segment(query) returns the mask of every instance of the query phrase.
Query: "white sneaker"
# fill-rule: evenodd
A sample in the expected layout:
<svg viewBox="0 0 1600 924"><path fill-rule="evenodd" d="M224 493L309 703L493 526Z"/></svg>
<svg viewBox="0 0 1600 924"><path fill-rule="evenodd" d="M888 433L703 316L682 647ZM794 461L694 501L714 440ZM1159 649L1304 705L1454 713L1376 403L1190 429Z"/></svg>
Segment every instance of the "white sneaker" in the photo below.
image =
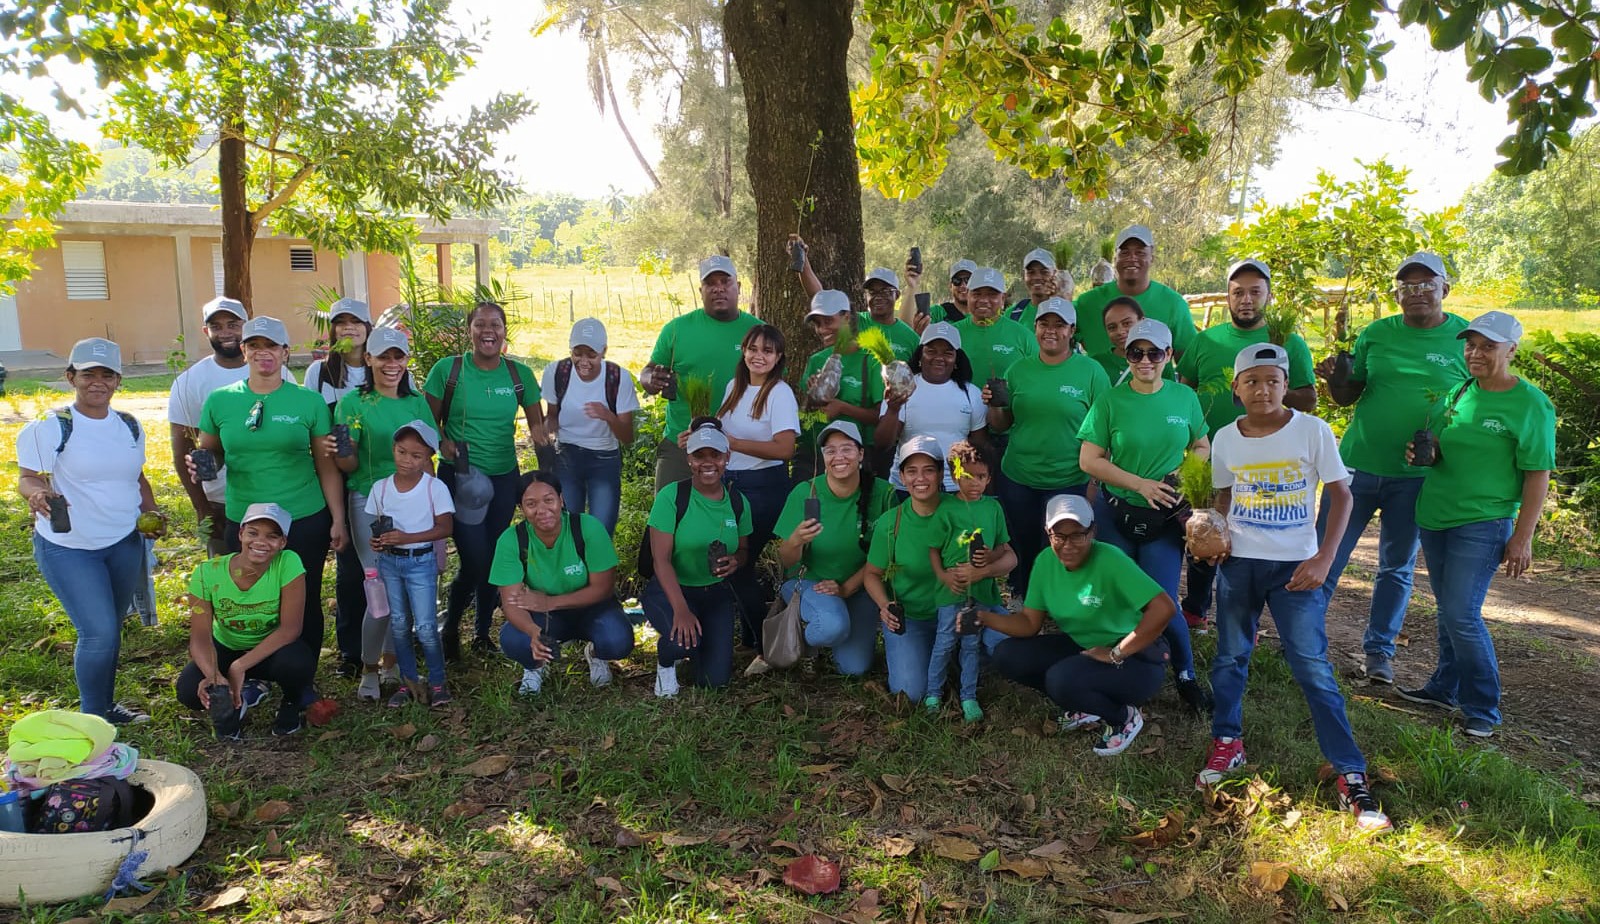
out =
<svg viewBox="0 0 1600 924"><path fill-rule="evenodd" d="M541 692L544 673L544 668L542 667L532 670L525 669L520 683L516 691L520 696L532 696Z"/></svg>
<svg viewBox="0 0 1600 924"><path fill-rule="evenodd" d="M1099 716L1081 712L1062 712L1058 719L1060 731L1067 732L1102 724Z"/></svg>
<svg viewBox="0 0 1600 924"><path fill-rule="evenodd" d="M380 676L379 672L373 671L363 671L356 694L359 700L375 702L381 697Z"/></svg>
<svg viewBox="0 0 1600 924"><path fill-rule="evenodd" d="M676 665L669 666L658 666L655 685L655 695L659 698L672 698L678 695L680 688L676 671Z"/></svg>
<svg viewBox="0 0 1600 924"><path fill-rule="evenodd" d="M1101 745L1092 749L1096 755L1108 757L1121 754L1132 744L1144 727L1144 723L1140 709L1130 709L1130 718L1122 728L1114 730L1108 729L1103 737Z"/></svg>
<svg viewBox="0 0 1600 924"><path fill-rule="evenodd" d="M767 673L772 670L771 665L758 655L752 661L743 672L744 676L751 677L758 676Z"/></svg>
<svg viewBox="0 0 1600 924"><path fill-rule="evenodd" d="M588 662L590 679L593 686L600 687L608 685L612 682L613 676L609 665L605 660L595 658L593 652L593 645L590 643L585 645L585 656Z"/></svg>
<svg viewBox="0 0 1600 924"><path fill-rule="evenodd" d="M378 675L381 684L391 686L398 685L401 679L397 664L395 665L381 666Z"/></svg>

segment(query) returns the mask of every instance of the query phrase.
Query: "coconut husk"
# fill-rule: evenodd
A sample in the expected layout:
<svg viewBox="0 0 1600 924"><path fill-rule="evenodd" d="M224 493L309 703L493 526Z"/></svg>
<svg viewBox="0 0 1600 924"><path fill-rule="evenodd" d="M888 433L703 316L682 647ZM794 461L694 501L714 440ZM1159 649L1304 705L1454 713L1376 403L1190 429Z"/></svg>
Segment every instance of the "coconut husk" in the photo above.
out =
<svg viewBox="0 0 1600 924"><path fill-rule="evenodd" d="M1229 554L1231 550L1231 539L1225 518L1214 509L1195 509L1188 520L1185 530L1188 551L1193 557L1201 559L1210 559Z"/></svg>
<svg viewBox="0 0 1600 924"><path fill-rule="evenodd" d="M842 378L842 361L836 352L829 356L821 369L807 381L807 397L818 406L838 397Z"/></svg>
<svg viewBox="0 0 1600 924"><path fill-rule="evenodd" d="M903 361L895 361L883 366L882 375L887 397L899 399L908 398L913 392L915 388L914 377L907 364Z"/></svg>

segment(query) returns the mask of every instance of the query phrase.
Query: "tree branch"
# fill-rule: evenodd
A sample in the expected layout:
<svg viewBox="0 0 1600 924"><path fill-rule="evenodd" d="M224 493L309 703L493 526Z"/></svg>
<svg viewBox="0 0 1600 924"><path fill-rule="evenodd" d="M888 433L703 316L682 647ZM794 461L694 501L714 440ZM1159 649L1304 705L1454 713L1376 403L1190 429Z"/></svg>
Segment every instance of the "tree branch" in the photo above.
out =
<svg viewBox="0 0 1600 924"><path fill-rule="evenodd" d="M268 215L291 199L301 184L315 172L316 166L306 162L285 184L283 188L251 213L252 232L258 230Z"/></svg>

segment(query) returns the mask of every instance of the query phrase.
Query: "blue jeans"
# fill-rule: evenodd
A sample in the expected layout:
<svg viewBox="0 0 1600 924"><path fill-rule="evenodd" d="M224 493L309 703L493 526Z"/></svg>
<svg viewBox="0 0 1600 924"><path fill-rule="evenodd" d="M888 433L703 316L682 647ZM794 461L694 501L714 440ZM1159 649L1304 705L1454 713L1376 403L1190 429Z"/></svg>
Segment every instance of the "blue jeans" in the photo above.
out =
<svg viewBox="0 0 1600 924"><path fill-rule="evenodd" d="M445 683L445 666L437 619L438 585L438 564L431 548L426 554L410 557L379 553L377 565L390 604L389 629L400 675L408 681L418 680L418 671L412 641L413 631L423 650L431 687Z"/></svg>
<svg viewBox="0 0 1600 924"><path fill-rule="evenodd" d="M937 620L908 618L904 620L904 632L897 634L884 630L883 635L888 677L887 687L891 693L903 693L914 702L920 702L933 688L928 683L930 664L937 628ZM881 620L874 606L874 616Z"/></svg>
<svg viewBox="0 0 1600 924"><path fill-rule="evenodd" d="M632 651L634 644L632 628L620 604L613 598L592 605L548 612L530 612L530 617L541 631L541 639L555 652L563 642L580 640L592 643L594 657L607 661L624 659ZM539 669L545 663L532 657L531 637L508 621L502 627L499 637L501 649L510 658L529 670Z"/></svg>
<svg viewBox="0 0 1600 924"><path fill-rule="evenodd" d="M700 624L700 635L696 646L682 646L671 638L673 615L672 606L658 579L651 578L642 594L641 602L645 617L658 634L657 648L658 666L670 667L687 658L694 662L694 685L707 688L719 688L727 685L732 673L733 632L737 606L733 592L724 582L702 587L680 586L689 608Z"/></svg>
<svg viewBox="0 0 1600 924"><path fill-rule="evenodd" d="M111 545L97 550L77 550L58 545L35 532L33 536L34 558L46 581L64 609L78 636L73 657L82 713L104 717L114 700L114 687L120 648L120 631L136 590L143 581L143 558L145 551L142 537L135 531Z"/></svg>
<svg viewBox="0 0 1600 924"><path fill-rule="evenodd" d="M1010 544L1017 555L1018 565L1008 577L1013 599L1019 602L1025 599L1031 570L1035 559L1048 546L1044 525L1044 512L1049 499L1062 495L1086 496L1088 484L1046 489L1027 487L1007 477L998 483L997 490L1010 535Z"/></svg>
<svg viewBox="0 0 1600 924"><path fill-rule="evenodd" d="M1152 541L1135 544L1126 538L1115 524L1116 517L1107 499L1108 493L1103 487L1094 501L1095 539L1109 543L1130 556L1145 573L1159 584L1177 606L1179 582L1185 556L1182 538L1175 532ZM1170 650L1172 671L1181 680L1195 677L1195 666L1189 630L1186 621L1179 615L1170 620L1162 634Z"/></svg>
<svg viewBox="0 0 1600 924"><path fill-rule="evenodd" d="M1464 717L1500 724L1500 686L1495 646L1482 618L1482 605L1514 527L1514 521L1509 518L1467 524L1442 530L1421 530L1421 544L1437 606L1438 640L1438 665L1424 687L1429 692L1458 704Z"/></svg>
<svg viewBox="0 0 1600 924"><path fill-rule="evenodd" d="M947 604L938 609L937 632L928 666L927 679L927 695L938 696L944 687L951 655L959 648L959 695L961 700L976 700L979 666L979 653L981 633L959 636L955 632L957 612L961 609L961 604ZM997 611L993 608L984 606L986 610Z"/></svg>
<svg viewBox="0 0 1600 924"><path fill-rule="evenodd" d="M1289 591L1284 588L1299 563L1230 557L1219 566L1216 625L1217 651L1211 670L1215 706L1212 727L1213 737L1242 737L1242 704L1256 631L1264 607L1270 609L1291 672L1305 699L1321 751L1338 773L1365 772L1366 762L1353 737L1343 697L1328 658L1328 644L1325 626L1326 601L1320 588L1304 591Z"/></svg>
<svg viewBox="0 0 1600 924"><path fill-rule="evenodd" d="M1381 510L1378 552L1378 566L1363 645L1365 653L1392 659L1413 587L1413 569L1420 539L1414 511L1424 478L1418 477L1383 477L1352 470L1350 483L1352 506L1347 527L1323 587L1325 595L1330 602L1353 551L1375 512ZM1317 527L1319 541L1326 531L1327 496L1325 491L1319 507Z"/></svg>
<svg viewBox="0 0 1600 924"><path fill-rule="evenodd" d="M488 639L493 615L499 604L498 590L488 582L496 542L509 525L519 499L520 473L514 468L511 472L489 476L494 493L482 522L476 525L464 524L459 517L454 518L453 537L458 557L458 573L450 584L445 615L440 630L450 638L459 639L461 618L469 605L475 606L473 627L476 638ZM454 496L455 490L455 469L450 463L440 463L437 475Z"/></svg>
<svg viewBox="0 0 1600 924"><path fill-rule="evenodd" d="M563 503L568 511L590 514L600 521L609 533L615 532L620 506L621 450L596 450L565 443L560 449L558 471Z"/></svg>
<svg viewBox="0 0 1600 924"><path fill-rule="evenodd" d="M863 675L872 664L880 622L877 606L863 589L848 598L814 592L816 580L806 579L789 579L782 585L781 596L787 602L795 591L801 593L801 611L806 645L818 648L830 648L837 668L842 675L855 676Z"/></svg>

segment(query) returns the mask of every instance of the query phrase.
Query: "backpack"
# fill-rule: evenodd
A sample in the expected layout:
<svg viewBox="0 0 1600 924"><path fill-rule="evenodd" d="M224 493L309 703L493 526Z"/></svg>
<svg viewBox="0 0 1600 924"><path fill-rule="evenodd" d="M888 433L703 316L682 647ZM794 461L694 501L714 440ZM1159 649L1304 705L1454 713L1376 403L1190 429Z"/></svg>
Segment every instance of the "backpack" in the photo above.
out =
<svg viewBox="0 0 1600 924"><path fill-rule="evenodd" d="M65 448L73 432L74 422L71 406L65 406L52 411L60 426L60 441L55 451L58 456ZM118 410L114 412L120 417L132 436L136 443L142 437L142 431L136 418L130 413Z"/></svg>
<svg viewBox="0 0 1600 924"><path fill-rule="evenodd" d="M603 361L605 398L608 406L613 414L617 413L619 391L621 386L621 367L609 361ZM553 380L555 399L552 403L556 409L555 414L559 414L559 408L569 387L574 365L569 357L558 361L555 368Z"/></svg>
<svg viewBox="0 0 1600 924"><path fill-rule="evenodd" d="M638 552L636 566L640 580L647 581L655 576L654 564L650 541L651 528L647 527L643 533ZM674 528L682 521L689 508L693 488L688 478L675 483L676 492ZM737 490L725 485L736 521L742 517L744 512L744 498Z"/></svg>
<svg viewBox="0 0 1600 924"><path fill-rule="evenodd" d="M567 511L567 516L569 531L572 537L577 556L587 571L586 552L586 543L582 533L580 516L577 512ZM519 556L523 570L524 580L526 580L527 563L529 555L530 531L527 521L523 520L516 524L515 528L519 551Z"/></svg>
<svg viewBox="0 0 1600 924"><path fill-rule="evenodd" d="M456 355L453 360L450 372L446 381L438 419L441 438L448 421L453 399L464 363L464 355ZM504 357L504 362L512 383L518 408L525 407L525 387L513 361L508 357Z"/></svg>
<svg viewBox="0 0 1600 924"><path fill-rule="evenodd" d="M130 826L134 819L134 801L132 789L126 781L110 777L93 777L70 780L50 785L33 802L32 817L28 826L29 833L39 834L62 834L107 831Z"/></svg>

